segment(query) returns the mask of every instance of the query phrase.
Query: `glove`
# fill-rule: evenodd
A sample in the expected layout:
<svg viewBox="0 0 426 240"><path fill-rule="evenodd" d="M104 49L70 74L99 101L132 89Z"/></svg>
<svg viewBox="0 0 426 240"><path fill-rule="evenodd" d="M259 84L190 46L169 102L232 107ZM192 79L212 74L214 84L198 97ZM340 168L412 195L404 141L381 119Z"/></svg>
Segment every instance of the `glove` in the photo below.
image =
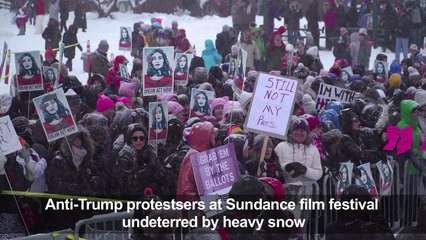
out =
<svg viewBox="0 0 426 240"><path fill-rule="evenodd" d="M294 170L295 170L295 168L301 163L295 162L291 162L293 163L290 163L285 166L285 170L288 172L290 172Z"/></svg>
<svg viewBox="0 0 426 240"><path fill-rule="evenodd" d="M21 150L20 154L21 158L25 160L25 162L28 162L30 159L31 158L30 153L31 153L30 148L26 147L25 147Z"/></svg>

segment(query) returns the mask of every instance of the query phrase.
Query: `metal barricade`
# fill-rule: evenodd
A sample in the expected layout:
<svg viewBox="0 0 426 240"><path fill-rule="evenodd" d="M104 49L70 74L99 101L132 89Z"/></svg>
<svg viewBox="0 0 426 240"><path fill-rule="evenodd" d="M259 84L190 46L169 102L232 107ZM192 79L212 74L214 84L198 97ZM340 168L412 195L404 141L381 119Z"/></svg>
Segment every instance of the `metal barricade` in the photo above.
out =
<svg viewBox="0 0 426 240"><path fill-rule="evenodd" d="M322 188L322 201L326 203L328 203L329 199L332 198L337 198L337 190L336 192L337 187L337 183L335 179L335 178L328 173L323 177ZM327 206L323 212L324 213L323 218L323 229L324 233L327 226L329 224L337 220L337 211L335 210L331 210Z"/></svg>
<svg viewBox="0 0 426 240"><path fill-rule="evenodd" d="M319 186L317 182L306 182L301 185L284 184L283 187L286 193L286 197L290 197L291 199L297 203L301 198L308 198L313 200L311 201L320 201L319 194ZM308 240L317 240L320 236L318 232L318 225L319 215L317 210L303 210L305 209L300 210L300 205L298 209L300 211L299 214L300 215L295 218L306 219L306 222L302 231L303 239ZM295 191L293 186L295 186L297 190Z"/></svg>
<svg viewBox="0 0 426 240"><path fill-rule="evenodd" d="M113 239L129 239L132 233L132 228L124 228L122 224L122 219L129 219L133 217L133 211L131 212L124 212L112 213L100 215L96 215L88 219L81 220L76 223L75 233L75 239L79 239L79 234L84 226L84 239L90 240L91 239L101 240L102 239L108 240Z"/></svg>
<svg viewBox="0 0 426 240"><path fill-rule="evenodd" d="M66 230L52 232L50 233L43 233L32 235L26 237L18 238L20 240L73 240L74 238L74 231L70 229L66 229Z"/></svg>
<svg viewBox="0 0 426 240"><path fill-rule="evenodd" d="M403 227L412 226L416 226L417 216L417 211L420 200L419 192L420 186L420 181L424 180L425 177L421 175L408 175L407 170L409 161L406 161L404 167L404 173L402 191L402 222L401 226Z"/></svg>

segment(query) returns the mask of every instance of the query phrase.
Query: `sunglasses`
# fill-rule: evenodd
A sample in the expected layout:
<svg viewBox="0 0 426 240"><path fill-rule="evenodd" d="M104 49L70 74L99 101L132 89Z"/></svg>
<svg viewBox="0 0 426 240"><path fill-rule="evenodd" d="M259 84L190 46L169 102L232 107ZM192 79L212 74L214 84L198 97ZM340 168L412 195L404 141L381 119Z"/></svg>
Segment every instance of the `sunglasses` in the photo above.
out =
<svg viewBox="0 0 426 240"><path fill-rule="evenodd" d="M146 139L146 137L144 136L132 136L132 140L135 141L139 141L137 140L141 141L145 141Z"/></svg>

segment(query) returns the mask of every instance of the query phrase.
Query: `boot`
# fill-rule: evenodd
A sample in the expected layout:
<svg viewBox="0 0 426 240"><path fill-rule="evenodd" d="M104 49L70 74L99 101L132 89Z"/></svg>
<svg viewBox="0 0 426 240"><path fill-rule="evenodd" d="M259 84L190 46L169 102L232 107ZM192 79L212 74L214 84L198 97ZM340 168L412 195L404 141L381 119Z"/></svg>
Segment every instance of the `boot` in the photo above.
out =
<svg viewBox="0 0 426 240"><path fill-rule="evenodd" d="M71 72L72 70L72 60L67 60L66 65L69 71Z"/></svg>

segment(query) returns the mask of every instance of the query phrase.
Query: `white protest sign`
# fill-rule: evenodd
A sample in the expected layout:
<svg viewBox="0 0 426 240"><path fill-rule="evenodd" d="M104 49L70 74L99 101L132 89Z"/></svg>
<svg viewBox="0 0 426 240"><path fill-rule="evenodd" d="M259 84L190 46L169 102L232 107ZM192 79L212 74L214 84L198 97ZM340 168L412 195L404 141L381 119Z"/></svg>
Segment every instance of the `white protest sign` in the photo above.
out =
<svg viewBox="0 0 426 240"><path fill-rule="evenodd" d="M320 110L324 109L327 104L332 101L338 101L343 104L344 103L350 103L354 101L354 98L356 93L357 92L327 84L321 83L318 93L316 104L316 110Z"/></svg>
<svg viewBox="0 0 426 240"><path fill-rule="evenodd" d="M6 155L8 154L19 150L22 149L19 139L13 126L10 118L7 114L7 116L1 117L0 120L0 155Z"/></svg>
<svg viewBox="0 0 426 240"><path fill-rule="evenodd" d="M248 131L273 137L284 139L287 134L288 124L290 118L292 114L296 94L299 81L295 79L263 73L259 73L254 92L251 106L246 123L245 127Z"/></svg>

